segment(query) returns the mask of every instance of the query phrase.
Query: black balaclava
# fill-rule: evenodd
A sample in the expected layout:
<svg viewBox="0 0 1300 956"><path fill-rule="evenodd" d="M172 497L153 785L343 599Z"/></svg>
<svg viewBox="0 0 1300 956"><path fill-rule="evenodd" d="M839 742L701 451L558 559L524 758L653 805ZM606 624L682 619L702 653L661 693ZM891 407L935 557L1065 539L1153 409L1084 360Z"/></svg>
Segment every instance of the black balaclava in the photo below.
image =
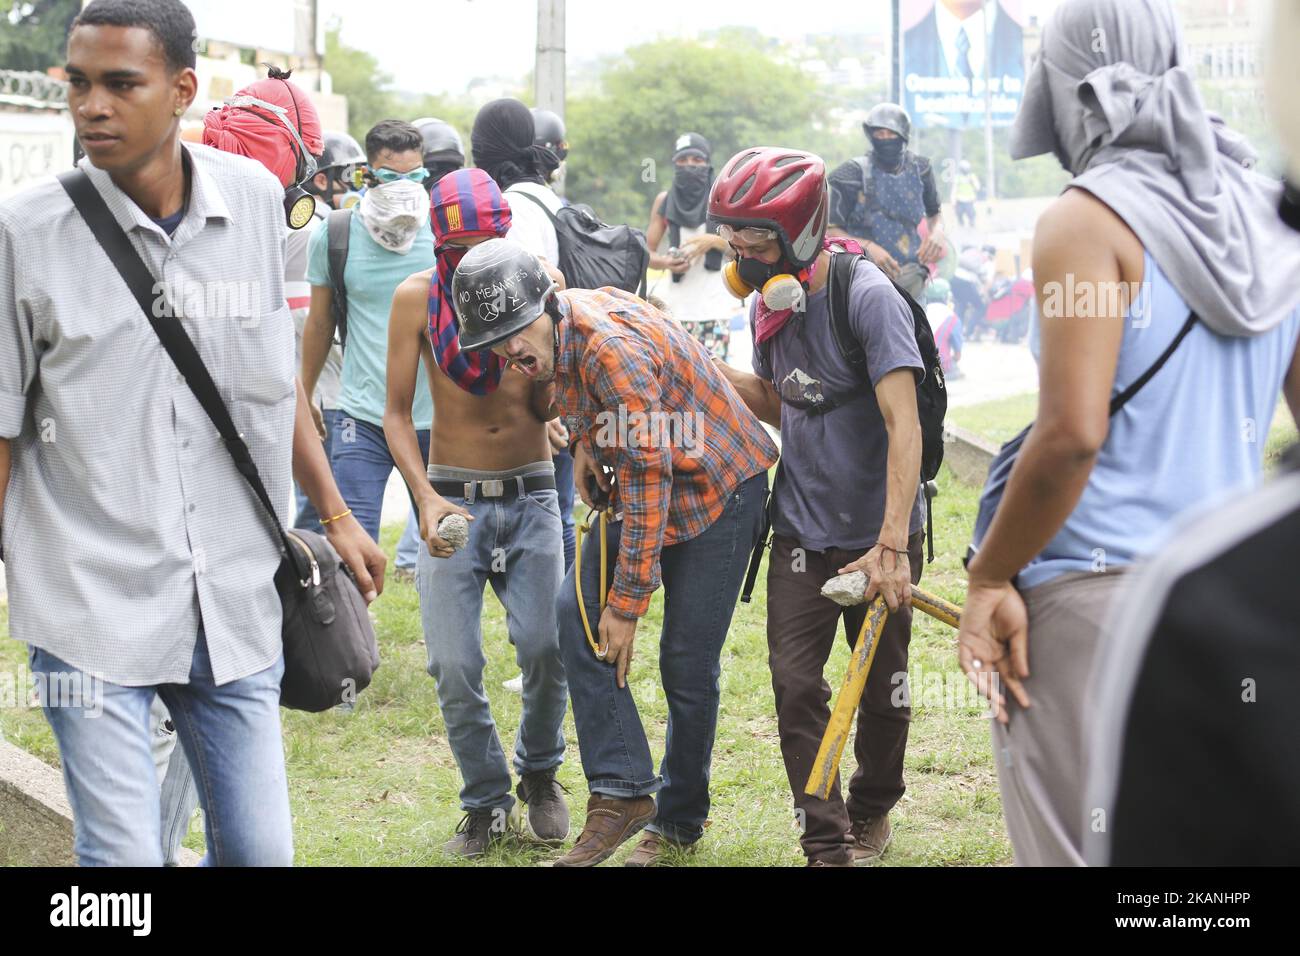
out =
<svg viewBox="0 0 1300 956"><path fill-rule="evenodd" d="M547 165L556 161L555 154L547 148L534 145L534 121L531 111L519 99L501 98L486 104L477 114L471 132L471 149L474 163L491 177L503 191L518 182L530 182L545 185Z"/></svg>
<svg viewBox="0 0 1300 956"><path fill-rule="evenodd" d="M707 162L711 157L710 142L698 133L685 133L676 140L674 155L674 177L665 202L663 214L669 223L669 243L674 247L680 245L680 227L694 228L704 224L707 218L708 201L713 179L713 169L710 165L696 166L675 166L676 160L687 155L699 156ZM722 266L722 253L712 249L704 255L705 270L718 271ZM683 276L674 273L673 282L680 282ZM710 226L707 231L716 233L716 227Z"/></svg>
<svg viewBox="0 0 1300 956"><path fill-rule="evenodd" d="M900 137L882 140L871 137L870 140L873 162L883 170L893 172L897 170L902 161L907 144L907 140Z"/></svg>

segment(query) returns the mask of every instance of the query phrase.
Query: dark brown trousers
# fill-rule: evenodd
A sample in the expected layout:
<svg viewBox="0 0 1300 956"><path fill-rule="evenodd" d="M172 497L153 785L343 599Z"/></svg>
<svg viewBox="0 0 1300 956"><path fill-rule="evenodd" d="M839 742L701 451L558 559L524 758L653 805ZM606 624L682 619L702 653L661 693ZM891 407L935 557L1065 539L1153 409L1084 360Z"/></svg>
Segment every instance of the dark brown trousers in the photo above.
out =
<svg viewBox="0 0 1300 956"><path fill-rule="evenodd" d="M904 703L911 621L911 609L889 615L880 638L858 714L854 751L857 767L850 780L847 806L842 798L837 777L828 800L806 795L804 789L829 719L831 691L824 672L841 618L846 639L852 647L865 618L867 605L843 609L819 593L823 584L844 566L858 559L865 552L834 549L823 552L801 550L796 540L776 534L770 553L767 582L767 635L781 749L795 805L802 818L801 846L809 859L842 862L851 859L850 822L863 821L888 812L904 794L903 763L911 711ZM923 533L917 532L908 539L912 583L920 582Z"/></svg>

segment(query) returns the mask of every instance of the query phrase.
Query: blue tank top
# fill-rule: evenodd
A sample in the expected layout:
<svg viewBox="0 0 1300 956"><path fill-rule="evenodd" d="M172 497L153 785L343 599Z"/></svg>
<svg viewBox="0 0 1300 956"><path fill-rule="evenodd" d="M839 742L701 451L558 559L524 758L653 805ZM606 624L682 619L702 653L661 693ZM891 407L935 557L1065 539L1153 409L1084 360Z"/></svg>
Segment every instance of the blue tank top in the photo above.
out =
<svg viewBox="0 0 1300 956"><path fill-rule="evenodd" d="M1185 514L1255 485L1260 479L1265 441L1300 334L1299 308L1270 332L1252 338L1220 336L1198 322L1162 369L1114 416L1080 501L1060 531L1019 576L1020 587L1032 587L1069 572L1094 571L1125 565L1158 549ZM1188 316L1188 307L1149 254L1144 257L1144 284L1125 325L1115 379L1115 394L1150 367L1176 335Z"/></svg>

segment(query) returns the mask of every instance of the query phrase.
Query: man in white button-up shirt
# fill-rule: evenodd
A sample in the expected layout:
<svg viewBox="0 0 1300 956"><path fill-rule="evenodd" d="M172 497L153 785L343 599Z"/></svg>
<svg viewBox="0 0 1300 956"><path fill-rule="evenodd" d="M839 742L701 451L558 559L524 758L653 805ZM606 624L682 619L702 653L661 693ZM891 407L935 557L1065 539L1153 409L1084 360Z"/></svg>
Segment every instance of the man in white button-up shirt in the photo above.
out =
<svg viewBox="0 0 1300 956"><path fill-rule="evenodd" d="M282 658L280 602L272 578L281 558L274 529L124 283L61 187L48 181L0 204L0 484L11 635L30 646L32 672L60 748L82 864L132 865L161 863L157 782L151 757L147 715L155 692L166 701L199 783L211 863L288 864L292 846L278 707ZM293 370L293 326L283 292L283 190L277 179L252 160L178 142L178 120L195 97L194 20L180 0L94 0L75 22L68 44L69 108L88 159L81 166L175 308L247 443L273 501L288 503L290 467L323 515L345 513ZM382 585L383 556L350 516L329 524L330 539L371 597Z"/></svg>

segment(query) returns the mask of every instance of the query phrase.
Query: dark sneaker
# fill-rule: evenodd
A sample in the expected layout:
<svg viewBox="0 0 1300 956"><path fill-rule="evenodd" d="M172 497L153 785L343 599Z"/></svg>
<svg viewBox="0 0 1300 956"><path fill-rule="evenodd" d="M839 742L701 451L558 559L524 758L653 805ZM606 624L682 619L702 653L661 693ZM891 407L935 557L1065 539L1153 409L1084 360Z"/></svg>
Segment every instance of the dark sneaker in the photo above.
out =
<svg viewBox="0 0 1300 956"><path fill-rule="evenodd" d="M553 864L558 867L587 867L597 865L613 854L619 846L646 826L655 817L655 800L649 796L626 799L593 794L589 798L585 825L573 848Z"/></svg>
<svg viewBox="0 0 1300 956"><path fill-rule="evenodd" d="M883 856L892 839L892 830L887 813L869 820L851 824L850 834L853 839L853 849L854 865L863 865L873 862Z"/></svg>
<svg viewBox="0 0 1300 956"><path fill-rule="evenodd" d="M472 859L482 857L490 846L504 839L508 831L508 816L504 811L494 810L471 810L465 814L457 828L455 837L443 846L444 852Z"/></svg>
<svg viewBox="0 0 1300 956"><path fill-rule="evenodd" d="M851 868L854 864L847 862L836 862L825 859L814 859L808 861L806 865L809 868Z"/></svg>
<svg viewBox="0 0 1300 956"><path fill-rule="evenodd" d="M526 838L551 846L558 846L567 839L570 831L569 809L564 796L566 789L557 781L555 768L523 774L516 788L517 797L527 808L527 812L519 815L519 828Z"/></svg>
<svg viewBox="0 0 1300 956"><path fill-rule="evenodd" d="M651 831L644 834L637 846L624 862L624 867L648 867L669 865L671 853L693 853L695 848L695 844L679 844L666 838L660 833Z"/></svg>

